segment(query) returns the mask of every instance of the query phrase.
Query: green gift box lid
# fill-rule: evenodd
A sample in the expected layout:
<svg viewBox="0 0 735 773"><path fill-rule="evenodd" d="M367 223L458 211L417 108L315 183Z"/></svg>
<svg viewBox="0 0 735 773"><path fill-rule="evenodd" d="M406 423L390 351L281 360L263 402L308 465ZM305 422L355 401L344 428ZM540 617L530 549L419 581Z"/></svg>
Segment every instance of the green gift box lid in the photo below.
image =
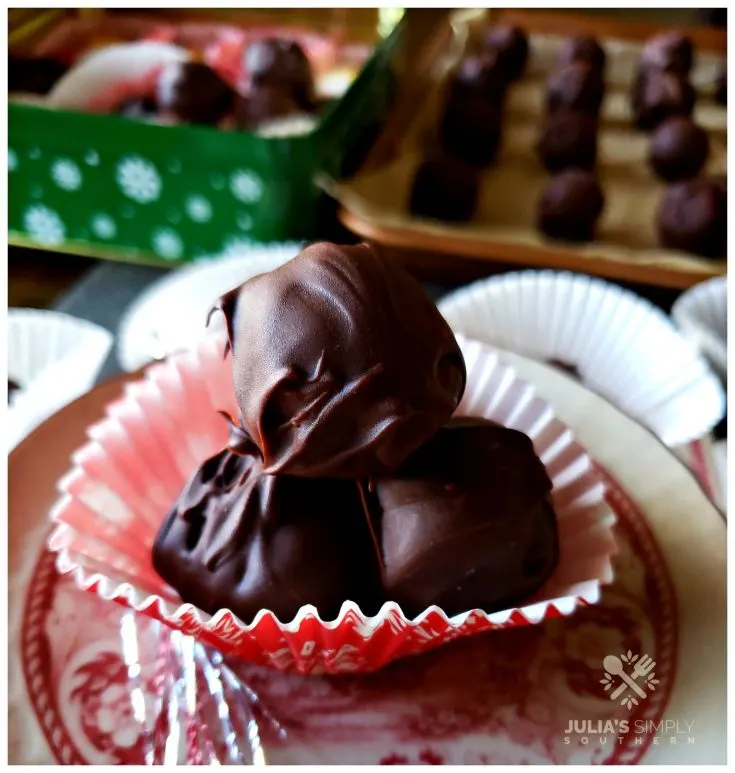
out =
<svg viewBox="0 0 735 773"><path fill-rule="evenodd" d="M404 30L400 23L378 48L343 97L328 108L311 133L288 137L264 137L249 133L190 126L158 126L111 116L64 111L20 104L9 104L8 175L8 241L58 250L147 263L184 262L231 252L246 244L313 239L321 235L324 193L314 184L320 172L341 178L354 169L378 132L395 90L391 62Z"/></svg>

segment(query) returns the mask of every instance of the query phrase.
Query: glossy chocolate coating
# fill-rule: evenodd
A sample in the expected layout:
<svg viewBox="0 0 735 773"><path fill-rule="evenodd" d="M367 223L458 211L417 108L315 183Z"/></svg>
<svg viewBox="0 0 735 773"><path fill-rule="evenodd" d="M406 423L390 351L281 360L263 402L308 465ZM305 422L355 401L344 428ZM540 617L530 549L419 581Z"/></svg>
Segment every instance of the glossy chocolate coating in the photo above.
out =
<svg viewBox="0 0 735 773"><path fill-rule="evenodd" d="M344 600L353 600L368 614L375 614L379 605L379 557L368 526L358 482L349 480L310 479L264 475L258 451L243 433L240 440L234 440L234 450L227 449L205 461L191 478L157 535L153 550L153 565L158 574L177 591L183 600L211 614L227 607L247 625L262 608L272 611L283 623L291 621L302 605L313 604L325 621L335 619Z"/></svg>
<svg viewBox="0 0 735 773"><path fill-rule="evenodd" d="M238 128L252 131L256 131L263 125L272 120L303 112L299 106L289 94L281 89L265 86L251 88L245 95L237 95L235 103L235 120Z"/></svg>
<svg viewBox="0 0 735 773"><path fill-rule="evenodd" d="M654 36L645 43L642 51L639 65L640 71L655 70L669 72L683 76L687 76L692 68L694 51L691 39L680 31L674 30Z"/></svg>
<svg viewBox="0 0 735 773"><path fill-rule="evenodd" d="M251 87L267 86L281 90L293 98L302 109L310 109L313 103L314 95L313 75L309 60L303 50L295 41L283 38L273 37L253 41L246 48L243 55L243 68L247 75Z"/></svg>
<svg viewBox="0 0 735 773"><path fill-rule="evenodd" d="M508 78L499 53L495 51L487 51L476 55L468 55L461 60L451 77L449 87L449 102L463 100L467 98L482 97L499 106L503 101L508 83Z"/></svg>
<svg viewBox="0 0 735 773"><path fill-rule="evenodd" d="M383 555L383 575L386 597L400 604L407 616L414 616L435 603L449 616L477 608L492 612L512 606L532 596L550 576L559 560L555 516L548 500L552 484L527 435L481 419L452 420L401 466L391 479L378 481L374 487L382 513L380 530Z"/></svg>
<svg viewBox="0 0 735 773"><path fill-rule="evenodd" d="M597 117L604 97L604 83L598 71L584 63L576 62L558 69L551 74L547 81L547 109L550 114L559 111L571 111L584 112Z"/></svg>
<svg viewBox="0 0 735 773"><path fill-rule="evenodd" d="M654 71L640 75L634 86L632 104L635 124L641 129L650 130L669 117L677 115L690 116L693 110L696 96L694 89L686 79L672 73Z"/></svg>
<svg viewBox="0 0 735 773"><path fill-rule="evenodd" d="M397 264L383 258L378 250L366 244L351 247L319 242L308 247L283 266L252 279L224 296L218 304L226 317L233 353L234 387L244 427L263 454L265 472L317 477L369 477L388 474L450 418L463 393L466 377L464 361L454 335L421 285Z"/></svg>
<svg viewBox="0 0 735 773"><path fill-rule="evenodd" d="M473 216L477 205L479 189L479 175L475 168L459 160L446 155L435 155L423 161L417 171L411 187L409 209L413 214L428 218L453 222L469 221Z"/></svg>
<svg viewBox="0 0 735 773"><path fill-rule="evenodd" d="M717 78L715 85L715 91L714 95L715 101L722 105L727 105L727 73L726 69L723 69Z"/></svg>
<svg viewBox="0 0 735 773"><path fill-rule="evenodd" d="M537 149L543 164L552 173L568 168L575 168L590 170L595 167L597 156L597 139L598 125L595 118L583 113L561 111L548 116Z"/></svg>
<svg viewBox="0 0 735 773"><path fill-rule="evenodd" d="M8 55L8 93L18 92L44 95L48 94L56 83L69 70L67 65L51 57L33 57L13 55Z"/></svg>
<svg viewBox="0 0 735 773"><path fill-rule="evenodd" d="M606 62L606 56L605 51L598 41L594 38L589 36L577 36L566 40L561 50L558 61L558 66L563 67L575 63L579 63L586 64L601 75L603 74Z"/></svg>
<svg viewBox="0 0 735 773"><path fill-rule="evenodd" d="M593 239L596 224L604 206L604 198L599 185L592 174L578 169L568 169L553 177L542 192L537 205L537 221L539 229L551 238L574 242L589 241Z"/></svg>
<svg viewBox="0 0 735 773"><path fill-rule="evenodd" d="M166 64L159 77L156 86L156 101L159 111L164 111L187 123L198 124L216 124L233 108L235 94L228 84L213 70L204 64L192 62Z"/></svg>
<svg viewBox="0 0 735 773"><path fill-rule="evenodd" d="M449 100L440 128L440 138L443 149L451 155L474 166L483 167L490 165L496 158L500 145L502 122L501 110L496 104L483 97L467 97Z"/></svg>
<svg viewBox="0 0 735 773"><path fill-rule="evenodd" d="M658 176L668 181L673 181L694 177L700 172L707 160L709 153L709 140L707 132L685 116L675 116L659 124L652 135L649 150L649 164Z"/></svg>
<svg viewBox="0 0 735 773"><path fill-rule="evenodd" d="M482 50L496 52L500 55L502 67L508 81L518 80L523 73L527 63L529 52L529 45L526 33L519 26L503 24L487 28L482 39Z"/></svg>
<svg viewBox="0 0 735 773"><path fill-rule="evenodd" d="M657 215L658 238L663 246L713 258L724 257L726 251L727 233L727 195L721 180L699 178L676 183L668 187L661 199Z"/></svg>

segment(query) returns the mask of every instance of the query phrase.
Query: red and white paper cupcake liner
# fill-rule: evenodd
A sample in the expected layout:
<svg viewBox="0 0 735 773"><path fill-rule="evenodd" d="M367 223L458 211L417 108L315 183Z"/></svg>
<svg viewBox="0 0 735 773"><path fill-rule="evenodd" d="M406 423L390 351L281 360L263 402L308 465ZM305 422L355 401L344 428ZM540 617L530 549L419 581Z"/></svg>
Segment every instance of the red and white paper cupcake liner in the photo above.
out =
<svg viewBox="0 0 735 773"><path fill-rule="evenodd" d="M544 401L485 345L460 337L468 372L467 389L457 413L488 418L528 433L554 484L552 497L558 520L560 559L557 570L537 595L523 606L489 614L478 609L448 618L436 605L410 620L395 602L386 602L376 616L365 616L356 604L346 600L336 621L322 621L313 605L303 607L293 621L280 622L270 611L262 610L250 625L245 625L227 609L211 616L182 601L152 568L151 549L159 526L189 476L204 459L222 449L228 433L219 411L237 415L229 357L222 358L224 341L218 334L202 342L195 350L178 354L148 369L145 379L129 385L121 398L107 408L107 417L88 430L90 441L72 456L72 469L59 483L62 496L51 512L56 525L49 542L61 573L71 573L79 587L145 613L226 653L260 664L303 673L371 672L402 656L419 653L459 637L490 630L540 622L548 618L570 615L579 607L598 602L601 586L613 580L612 557L616 550L613 532L614 516L604 499L605 488L589 456Z"/></svg>

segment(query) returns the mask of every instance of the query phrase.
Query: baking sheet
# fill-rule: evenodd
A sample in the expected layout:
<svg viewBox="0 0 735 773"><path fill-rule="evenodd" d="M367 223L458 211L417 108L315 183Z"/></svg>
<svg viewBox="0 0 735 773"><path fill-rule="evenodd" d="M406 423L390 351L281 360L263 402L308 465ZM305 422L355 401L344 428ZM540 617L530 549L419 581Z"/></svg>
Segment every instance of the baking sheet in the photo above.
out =
<svg viewBox="0 0 735 773"><path fill-rule="evenodd" d="M455 242L460 254L463 242L487 240L489 258L491 244L513 245L537 257L539 249L553 256L572 253L592 259L601 258L637 266L659 266L704 277L725 272L725 260L711 260L658 247L654 217L665 184L656 178L646 163L650 135L632 128L629 89L635 76L641 43L612 39L603 40L607 54L606 93L601 114L597 169L607 204L598 225L597 241L581 246L549 241L535 231L536 201L549 176L534 151L543 123L546 76L554 65L564 38L556 35L532 35L528 71L522 80L509 88L505 110L504 129L498 161L483 173L477 211L472 222L458 226L414 217L407 210L413 176L426 151L436 143L436 129L443 106L446 76L477 33L482 21L477 14L455 21L453 32L436 52L430 92L406 105L406 113L416 116L405 125L399 118L386 130L401 133L393 139L390 156L367 166L353 179L342 184L326 183L347 210L379 227L397 228ZM694 118L709 131L711 149L707 173L726 173L726 109L712 100L713 84L725 59L721 54L698 51L691 79L699 93Z"/></svg>

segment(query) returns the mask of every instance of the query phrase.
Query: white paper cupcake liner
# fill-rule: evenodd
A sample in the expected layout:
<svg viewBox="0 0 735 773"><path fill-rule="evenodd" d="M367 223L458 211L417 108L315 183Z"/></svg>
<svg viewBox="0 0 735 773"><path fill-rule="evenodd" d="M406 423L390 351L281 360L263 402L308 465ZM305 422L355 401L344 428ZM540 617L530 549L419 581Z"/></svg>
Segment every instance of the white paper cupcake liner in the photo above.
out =
<svg viewBox="0 0 735 773"><path fill-rule="evenodd" d="M438 306L455 332L544 361L559 361L575 368L583 382L649 428L668 446L680 445L705 434L722 418L725 408L724 391L705 360L690 342L678 333L667 316L647 301L630 292L605 281L564 272L528 271L507 274L474 283L445 297Z"/></svg>
<svg viewBox="0 0 735 773"><path fill-rule="evenodd" d="M672 307L672 316L678 328L700 350L723 380L727 382L727 278L715 278L697 285L680 296Z"/></svg>
<svg viewBox="0 0 735 773"><path fill-rule="evenodd" d="M153 360L191 347L209 333L205 325L208 311L219 296L248 279L276 268L294 257L301 248L301 243L288 243L270 246L241 246L238 252L226 258L207 260L178 270L153 283L126 311L120 323L118 335L118 358L124 370L133 371ZM217 330L223 326L222 315L216 315L211 319L210 330Z"/></svg>
<svg viewBox="0 0 735 773"><path fill-rule="evenodd" d="M397 604L388 601L375 617L366 617L354 603L346 600L336 621L322 621L313 605L303 607L292 621L280 621L265 609L247 626L226 609L211 616L181 601L153 570L150 553L157 529L192 471L207 457L221 449L226 441L226 426L216 411L224 410L236 415L229 358L222 359L224 338L216 334L194 349L151 367L145 380L130 385L122 398L108 408L106 419L89 429L90 442L74 455L72 471L60 482L62 497L51 513L57 525L48 544L58 555L59 570L72 573L79 587L144 612L223 651L257 663L308 673L372 671L399 657L424 651L463 635L537 622L570 613L599 599L601 585L613 579L611 559L616 549L612 529L614 515L604 500L604 487L590 458L543 400L484 344L460 339L468 370L468 388L457 413L488 417L529 434L554 483L552 498L557 515L560 546L560 565L547 583L526 605L490 614L475 609L449 618L435 606L408 620Z"/></svg>
<svg viewBox="0 0 735 773"><path fill-rule="evenodd" d="M9 448L13 448L20 440L52 414L91 388L98 372L113 346L113 335L100 326L65 314L42 310L12 308L8 314L8 378L18 384L20 389L12 395L6 428Z"/></svg>
<svg viewBox="0 0 735 773"><path fill-rule="evenodd" d="M65 314L51 311L11 307L8 311L8 378L16 382L22 389L27 387L47 368L74 352L83 350L88 353L90 370L96 370L106 358L112 343L112 335L99 325Z"/></svg>

